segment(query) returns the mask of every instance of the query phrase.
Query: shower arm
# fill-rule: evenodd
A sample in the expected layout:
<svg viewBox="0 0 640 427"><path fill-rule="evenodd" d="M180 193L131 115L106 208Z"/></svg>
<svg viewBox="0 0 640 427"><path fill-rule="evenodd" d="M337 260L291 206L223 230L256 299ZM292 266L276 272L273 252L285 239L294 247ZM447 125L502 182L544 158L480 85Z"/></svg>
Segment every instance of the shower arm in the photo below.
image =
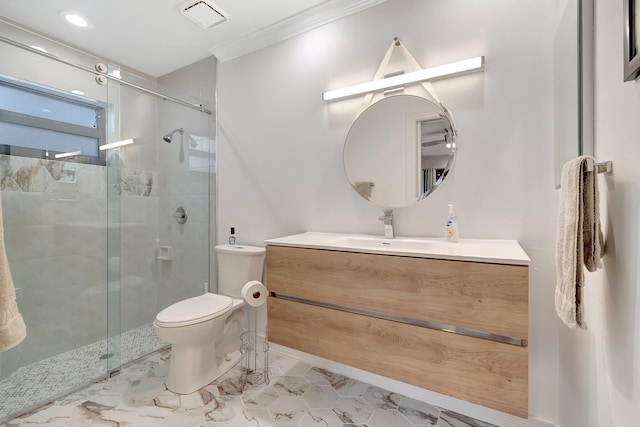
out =
<svg viewBox="0 0 640 427"><path fill-rule="evenodd" d="M168 143L171 143L172 141L173 135L178 131L183 139L184 132L184 128L178 128L170 132L163 136L163 140ZM181 138L181 142L183 142L183 141Z"/></svg>

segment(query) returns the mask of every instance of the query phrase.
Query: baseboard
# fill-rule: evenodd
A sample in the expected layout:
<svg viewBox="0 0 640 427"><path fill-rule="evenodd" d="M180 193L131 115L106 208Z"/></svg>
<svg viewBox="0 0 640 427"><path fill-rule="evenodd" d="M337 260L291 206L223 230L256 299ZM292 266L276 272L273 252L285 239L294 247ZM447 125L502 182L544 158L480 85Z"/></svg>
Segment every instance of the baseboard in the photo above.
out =
<svg viewBox="0 0 640 427"><path fill-rule="evenodd" d="M328 370L364 382L419 400L487 422L503 427L556 427L556 424L530 416L528 420L474 404L414 386L326 359L270 342L270 350L302 361L310 365Z"/></svg>

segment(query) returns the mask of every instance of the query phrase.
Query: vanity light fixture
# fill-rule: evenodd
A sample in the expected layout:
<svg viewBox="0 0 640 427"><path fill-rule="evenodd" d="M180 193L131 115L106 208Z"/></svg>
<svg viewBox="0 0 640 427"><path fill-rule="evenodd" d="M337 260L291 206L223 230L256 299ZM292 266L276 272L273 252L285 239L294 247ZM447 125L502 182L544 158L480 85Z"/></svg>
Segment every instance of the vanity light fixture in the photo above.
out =
<svg viewBox="0 0 640 427"><path fill-rule="evenodd" d="M429 68L369 82L340 89L324 92L323 97L323 101L331 101L364 94L371 92L378 91L424 81L476 71L480 70L484 68L484 56L480 56L456 62Z"/></svg>
<svg viewBox="0 0 640 427"><path fill-rule="evenodd" d="M55 157L57 159L71 157L82 154L80 150L76 150L78 151L67 152L55 154L54 158Z"/></svg>
<svg viewBox="0 0 640 427"><path fill-rule="evenodd" d="M101 146L99 146L99 150L105 150L109 149L116 148L132 144L134 143L134 139L127 139L125 140L118 141L111 143L105 144Z"/></svg>

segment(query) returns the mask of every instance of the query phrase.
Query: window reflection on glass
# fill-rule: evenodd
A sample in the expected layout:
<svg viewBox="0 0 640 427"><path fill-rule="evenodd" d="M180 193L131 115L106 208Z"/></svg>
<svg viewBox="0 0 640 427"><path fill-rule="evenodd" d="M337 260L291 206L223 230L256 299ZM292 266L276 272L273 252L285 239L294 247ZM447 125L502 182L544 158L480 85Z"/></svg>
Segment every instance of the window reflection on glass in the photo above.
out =
<svg viewBox="0 0 640 427"><path fill-rule="evenodd" d="M0 144L2 153L28 157L57 159L62 158L67 160L103 164L98 147L104 138L103 107L86 102L79 96L70 94L64 96L54 89L25 84L21 85L0 76Z"/></svg>

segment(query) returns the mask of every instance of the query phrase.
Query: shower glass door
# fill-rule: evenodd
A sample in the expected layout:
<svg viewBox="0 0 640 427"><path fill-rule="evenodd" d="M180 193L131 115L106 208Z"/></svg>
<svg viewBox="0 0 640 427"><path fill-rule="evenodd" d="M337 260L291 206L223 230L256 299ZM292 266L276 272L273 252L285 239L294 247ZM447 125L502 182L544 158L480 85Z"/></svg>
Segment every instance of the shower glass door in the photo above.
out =
<svg viewBox="0 0 640 427"><path fill-rule="evenodd" d="M107 153L107 164L115 179L112 197L119 199L111 206L119 210L118 235L111 236L114 242L118 240L117 257L110 257L110 269L119 267L120 316L109 327L120 331L120 358L115 365L127 363L167 345L157 337L153 328L153 322L159 311L178 301L201 294L209 280L209 232L210 168L213 143L210 137L211 115L159 96L152 92L161 92L169 97L169 90L125 71L113 69L114 73L133 86L111 82L120 95L112 116L113 128L119 130L114 140L133 140L132 144L122 147L118 153ZM180 208L186 211L186 222L174 215ZM191 100L190 105L199 105L203 101ZM151 88L152 93L138 88Z"/></svg>
<svg viewBox="0 0 640 427"><path fill-rule="evenodd" d="M107 278L108 230L109 204L120 202L108 199L108 171L103 153L99 148L108 138L106 119L112 102L107 86L97 84L93 73L66 64L11 41L46 49L35 36L2 23L0 34L0 135L0 195L2 202L4 225L4 241L18 307L26 323L27 333L24 341L0 355L0 421L107 375L109 352L107 317L120 309L110 305L110 291Z"/></svg>
<svg viewBox="0 0 640 427"><path fill-rule="evenodd" d="M18 306L28 328L25 341L0 354L0 423L105 377L123 365L166 346L156 335L152 323L159 311L180 300L201 294L210 280L210 202L212 198L211 171L214 153L214 116L202 111L202 101L190 99L122 70L118 66L106 64L106 72L97 79L96 66L101 60L0 21L0 194L3 210L5 246L16 292ZM186 213L186 219L173 216L181 207ZM180 78L168 76L166 82L180 84Z"/></svg>

